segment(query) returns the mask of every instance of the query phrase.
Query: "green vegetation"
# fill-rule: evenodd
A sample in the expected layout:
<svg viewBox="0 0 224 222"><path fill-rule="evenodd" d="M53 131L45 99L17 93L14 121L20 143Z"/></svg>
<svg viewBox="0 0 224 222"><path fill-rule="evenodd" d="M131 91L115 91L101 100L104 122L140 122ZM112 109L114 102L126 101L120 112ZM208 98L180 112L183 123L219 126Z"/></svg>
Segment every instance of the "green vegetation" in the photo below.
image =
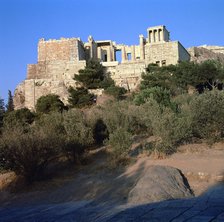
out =
<svg viewBox="0 0 224 222"><path fill-rule="evenodd" d="M89 90L84 88L79 88L75 89L71 87L68 89L69 95L70 95L68 100L70 105L70 107L81 108L91 106L94 102L94 100L95 96L87 91Z"/></svg>
<svg viewBox="0 0 224 222"><path fill-rule="evenodd" d="M25 125L30 124L34 121L35 115L35 114L28 109L27 108L24 108L16 110L6 113L4 117L4 126L7 127L12 127L18 123L22 124L20 125Z"/></svg>
<svg viewBox="0 0 224 222"><path fill-rule="evenodd" d="M0 153L1 167L13 170L18 174L25 176L29 182L42 177L49 164L62 157L77 164L83 163L83 156L92 148L105 145L109 152L110 160L114 166L125 163L129 156L133 143L139 142L139 138L154 138L151 142L143 143L142 147L150 153L160 156L173 154L179 145L194 142L203 142L212 143L224 140L224 91L222 90L223 68L221 64L212 61L208 61L201 64L187 63L181 63L175 66L160 67L150 64L143 75L140 90L129 97L121 100L109 101L101 105L89 107L93 102L93 95L89 93L87 87L99 87L103 82L106 92L110 91L117 98L122 98L122 93L114 86L114 82L110 79L105 80L100 74L101 66L96 65L97 72L94 71L93 62L91 65L92 75L97 73L97 80L87 81L84 77L80 77L84 87L75 90L70 88L69 107L67 111L57 95L50 95L42 97L38 100L36 108L37 113L33 113L27 109L15 110L4 114L4 101L0 100L0 119L3 123L0 136ZM195 88L193 95L188 93L189 88ZM86 109L78 109L84 107Z"/></svg>
<svg viewBox="0 0 224 222"><path fill-rule="evenodd" d="M0 98L0 129L3 125L3 120L5 112L5 109L4 100Z"/></svg>
<svg viewBox="0 0 224 222"><path fill-rule="evenodd" d="M14 107L13 98L12 94L10 90L8 90L8 102L6 106L7 110L7 112L10 112L14 110Z"/></svg>
<svg viewBox="0 0 224 222"><path fill-rule="evenodd" d="M104 72L104 68L100 63L100 62L93 60L89 60L87 63L85 68L80 70L79 69L79 74L76 74L74 78L74 80L75 80L80 83L81 86L87 89L94 89L101 88L101 84L105 77Z"/></svg>
<svg viewBox="0 0 224 222"><path fill-rule="evenodd" d="M61 112L66 108L61 100L60 100L58 95L50 94L49 95L43 96L40 97L37 101L36 105L36 109L37 113L49 113L55 111Z"/></svg>
<svg viewBox="0 0 224 222"><path fill-rule="evenodd" d="M126 90L122 87L115 86L115 84L108 74L105 74L104 69L104 68L99 61L91 60L89 60L86 65L87 66L83 69L79 70L79 74L74 75L74 80L78 82L79 86L79 87L76 88L70 87L68 91L69 93L69 101L70 107L80 108L87 107L91 106L95 101L95 97L91 92L90 94L89 89L100 89L98 88L104 89L106 94L111 95L118 100L121 99L126 92Z"/></svg>

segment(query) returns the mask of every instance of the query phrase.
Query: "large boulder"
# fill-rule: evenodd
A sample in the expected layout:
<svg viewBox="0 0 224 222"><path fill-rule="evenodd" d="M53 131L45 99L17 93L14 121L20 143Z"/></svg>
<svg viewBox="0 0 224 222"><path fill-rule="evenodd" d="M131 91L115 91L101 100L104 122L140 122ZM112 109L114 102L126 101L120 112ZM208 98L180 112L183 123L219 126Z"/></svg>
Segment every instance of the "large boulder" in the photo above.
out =
<svg viewBox="0 0 224 222"><path fill-rule="evenodd" d="M172 167L164 166L149 166L145 171L140 178L134 187L129 193L128 202L132 204L142 204L154 202L171 199L186 198L193 197L194 195L189 185L187 180L184 176L180 170Z"/></svg>

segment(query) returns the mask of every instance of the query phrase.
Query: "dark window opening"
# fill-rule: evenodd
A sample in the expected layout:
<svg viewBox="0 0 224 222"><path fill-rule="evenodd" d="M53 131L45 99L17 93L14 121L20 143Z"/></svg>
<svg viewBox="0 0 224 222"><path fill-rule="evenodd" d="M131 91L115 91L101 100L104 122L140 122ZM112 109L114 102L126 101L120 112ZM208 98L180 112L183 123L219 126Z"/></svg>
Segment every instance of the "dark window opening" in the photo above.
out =
<svg viewBox="0 0 224 222"><path fill-rule="evenodd" d="M162 66L166 66L166 60L162 60Z"/></svg>
<svg viewBox="0 0 224 222"><path fill-rule="evenodd" d="M104 62L107 62L107 54L105 54L104 57Z"/></svg>
<svg viewBox="0 0 224 222"><path fill-rule="evenodd" d="M127 60L130 61L132 56L131 57L131 53L127 53Z"/></svg>

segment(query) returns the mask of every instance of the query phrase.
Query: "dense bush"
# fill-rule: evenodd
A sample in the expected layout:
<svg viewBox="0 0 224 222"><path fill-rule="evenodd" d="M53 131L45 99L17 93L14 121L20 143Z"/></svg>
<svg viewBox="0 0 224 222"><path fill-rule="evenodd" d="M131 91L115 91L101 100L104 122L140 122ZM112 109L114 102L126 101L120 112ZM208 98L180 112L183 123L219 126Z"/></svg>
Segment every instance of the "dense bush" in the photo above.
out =
<svg viewBox="0 0 224 222"><path fill-rule="evenodd" d="M198 92L202 93L206 89L212 90L216 88L221 89L223 84L224 78L224 68L222 64L216 61L206 61L199 64L192 62L182 62L176 65L172 65L161 67L154 64L149 64L145 72L142 76L141 89L151 88L157 86L170 90L172 95L177 95L187 91L189 86L193 86Z"/></svg>
<svg viewBox="0 0 224 222"><path fill-rule="evenodd" d="M111 95L116 99L118 100L123 98L124 95L127 91L125 88L113 85L111 87L110 85L107 89L106 87L105 93L109 95Z"/></svg>
<svg viewBox="0 0 224 222"><path fill-rule="evenodd" d="M91 106L94 102L94 100L95 96L93 94L89 93L87 89L83 88L79 88L75 89L74 88L70 87L68 91L70 95L68 100L70 105L70 107L81 108Z"/></svg>
<svg viewBox="0 0 224 222"><path fill-rule="evenodd" d="M64 144L64 148L63 148L68 157L70 157L76 162L80 162L80 159L82 155L85 151L87 147L94 143L93 134L93 130L89 125L86 120L86 118L82 111L81 111L77 109L73 109L66 112L63 115L63 122L66 135L66 143Z"/></svg>
<svg viewBox="0 0 224 222"><path fill-rule="evenodd" d="M201 138L206 139L211 141L215 141L221 139L224 135L224 92L215 90L214 91L210 91L200 95L194 97L190 104L190 109L192 116L193 125L194 133L195 136Z"/></svg>
<svg viewBox="0 0 224 222"><path fill-rule="evenodd" d="M27 108L23 108L21 109L16 110L9 112L7 112L4 118L4 125L8 127L12 127L19 122L20 123L24 125L33 123L33 122L35 118L35 114L28 109Z"/></svg>
<svg viewBox="0 0 224 222"><path fill-rule="evenodd" d="M112 160L118 163L120 160L126 158L129 150L132 143L132 135L126 130L122 128L118 127L114 132L109 135L109 138L108 143L111 147L112 151Z"/></svg>
<svg viewBox="0 0 224 222"><path fill-rule="evenodd" d="M135 96L134 101L134 102L136 105L140 105L144 103L149 99L153 99L154 100L161 106L169 107L173 109L173 110L177 109L176 104L173 102L171 102L171 95L169 90L161 88L162 87L154 87L150 88L147 88L141 91Z"/></svg>
<svg viewBox="0 0 224 222"><path fill-rule="evenodd" d="M0 98L0 129L3 125L3 120L5 112L5 109L4 100Z"/></svg>
<svg viewBox="0 0 224 222"><path fill-rule="evenodd" d="M36 106L36 112L39 113L49 113L54 111L61 112L66 108L63 103L60 99L58 95L50 94L49 94L45 96L41 96L37 101Z"/></svg>
<svg viewBox="0 0 224 222"><path fill-rule="evenodd" d="M133 134L138 132L139 130L144 129L144 123L141 119L140 108L126 101L113 101L115 102L110 102L101 107L100 109L96 111L106 125L109 132L110 133L114 132L116 129L120 127Z"/></svg>
<svg viewBox="0 0 224 222"><path fill-rule="evenodd" d="M59 136L53 132L44 133L48 131L43 131L42 128L37 127L31 128L28 132L24 132L23 126L19 127L18 126L4 131L0 139L0 157L3 164L5 168L13 170L18 174L22 175L26 178L28 182L31 182L42 177L45 170L48 165L60 152L61 147L63 142Z"/></svg>
<svg viewBox="0 0 224 222"><path fill-rule="evenodd" d="M151 127L152 133L156 137L160 138L158 144L156 144L161 152L170 153L175 151L176 146L187 141L191 138L192 132L192 121L191 117L188 112L181 111L179 112L175 112L171 109L166 107L161 108L161 107L155 100L151 99L146 102L146 103L142 105L142 111L144 114L144 120L147 127Z"/></svg>

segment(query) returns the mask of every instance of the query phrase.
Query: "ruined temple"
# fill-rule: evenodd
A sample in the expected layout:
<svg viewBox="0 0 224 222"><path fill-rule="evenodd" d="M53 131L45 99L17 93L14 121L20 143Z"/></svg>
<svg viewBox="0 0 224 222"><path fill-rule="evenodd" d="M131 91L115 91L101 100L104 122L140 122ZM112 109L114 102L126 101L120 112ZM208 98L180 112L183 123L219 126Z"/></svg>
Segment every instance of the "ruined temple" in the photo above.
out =
<svg viewBox="0 0 224 222"><path fill-rule="evenodd" d="M78 70L83 69L89 59L95 59L100 61L117 85L124 87L131 91L135 89L140 82L142 72L144 72L147 65L151 63L155 63L161 66L172 64L176 64L182 61L186 61L190 60L190 55L187 50L183 47L179 41L170 41L170 34L164 25L147 28L147 38L143 35L139 35L139 45L133 45L118 44L111 40L104 40L100 41L96 40L91 36L88 37L88 42L84 42L79 38L62 38L58 40L51 40L40 39L38 43L38 60L36 64L29 64L27 67L27 76L25 81L18 85L15 91L14 102L16 108L26 107L34 110L37 99L41 96L51 93L59 95L64 104L67 102L68 94L67 90L69 86L76 87L76 82L73 80L74 74L78 74Z"/></svg>

